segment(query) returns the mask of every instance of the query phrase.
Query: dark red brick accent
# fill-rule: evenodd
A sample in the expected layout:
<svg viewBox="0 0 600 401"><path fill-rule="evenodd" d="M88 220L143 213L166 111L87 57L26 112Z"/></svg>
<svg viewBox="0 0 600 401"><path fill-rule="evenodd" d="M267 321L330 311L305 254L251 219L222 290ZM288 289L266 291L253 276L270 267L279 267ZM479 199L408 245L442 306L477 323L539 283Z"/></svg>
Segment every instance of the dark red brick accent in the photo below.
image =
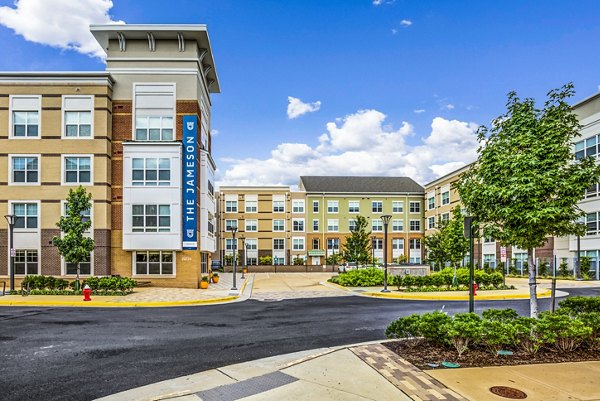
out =
<svg viewBox="0 0 600 401"><path fill-rule="evenodd" d="M56 276L61 275L61 258L56 247L51 243L53 236L60 236L60 230L56 229L41 229L41 245L40 266L40 274L45 275L54 275Z"/></svg>
<svg viewBox="0 0 600 401"><path fill-rule="evenodd" d="M99 229L94 231L95 248L94 251L94 275L98 276L111 274L111 231L106 229Z"/></svg>

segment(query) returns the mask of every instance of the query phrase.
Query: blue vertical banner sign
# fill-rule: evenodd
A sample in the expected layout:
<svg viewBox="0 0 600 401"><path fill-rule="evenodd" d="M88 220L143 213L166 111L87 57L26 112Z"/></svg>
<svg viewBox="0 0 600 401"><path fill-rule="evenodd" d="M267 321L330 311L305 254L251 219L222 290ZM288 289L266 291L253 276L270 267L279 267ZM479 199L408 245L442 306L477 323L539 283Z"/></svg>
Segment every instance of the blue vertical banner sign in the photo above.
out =
<svg viewBox="0 0 600 401"><path fill-rule="evenodd" d="M198 190L198 121L196 116L187 115L183 117L183 146L182 197L183 201L182 208L182 214L183 240L182 247L186 250L196 250L198 245L197 240L198 217L197 214Z"/></svg>

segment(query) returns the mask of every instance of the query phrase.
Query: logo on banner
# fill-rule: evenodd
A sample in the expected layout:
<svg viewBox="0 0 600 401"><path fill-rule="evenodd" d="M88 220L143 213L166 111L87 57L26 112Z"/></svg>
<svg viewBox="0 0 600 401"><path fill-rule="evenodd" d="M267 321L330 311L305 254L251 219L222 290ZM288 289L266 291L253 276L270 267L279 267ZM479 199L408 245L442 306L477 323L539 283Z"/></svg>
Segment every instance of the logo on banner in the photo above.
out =
<svg viewBox="0 0 600 401"><path fill-rule="evenodd" d="M194 128L194 122L187 122L187 130L193 130Z"/></svg>
<svg viewBox="0 0 600 401"><path fill-rule="evenodd" d="M194 234L194 231L189 229L187 231L187 236L188 238L192 238Z"/></svg>

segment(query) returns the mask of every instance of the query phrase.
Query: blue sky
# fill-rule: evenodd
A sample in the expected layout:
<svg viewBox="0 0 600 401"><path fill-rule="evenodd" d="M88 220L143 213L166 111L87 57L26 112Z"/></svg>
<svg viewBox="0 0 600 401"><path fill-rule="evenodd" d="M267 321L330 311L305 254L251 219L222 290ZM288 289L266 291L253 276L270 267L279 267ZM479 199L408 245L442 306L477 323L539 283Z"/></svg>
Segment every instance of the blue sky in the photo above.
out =
<svg viewBox="0 0 600 401"><path fill-rule="evenodd" d="M600 2L594 0L554 1L347 0L343 1L172 0L168 2L155 0L22 0L16 2L0 0L0 70L102 70L105 64L86 47L85 24L120 20L129 23L207 23L223 93L213 96L212 129L218 131L213 140L213 155L219 167L218 178L221 184L296 184L300 174L409 175L422 184L475 159L474 129L502 113L507 91L516 90L521 96L542 99L549 90L572 80L577 90L576 101L598 92L600 83L598 43ZM299 100L293 102L314 110L291 119L287 113L290 96ZM66 15L81 21L79 29L67 20ZM13 18L17 7L23 18Z"/></svg>

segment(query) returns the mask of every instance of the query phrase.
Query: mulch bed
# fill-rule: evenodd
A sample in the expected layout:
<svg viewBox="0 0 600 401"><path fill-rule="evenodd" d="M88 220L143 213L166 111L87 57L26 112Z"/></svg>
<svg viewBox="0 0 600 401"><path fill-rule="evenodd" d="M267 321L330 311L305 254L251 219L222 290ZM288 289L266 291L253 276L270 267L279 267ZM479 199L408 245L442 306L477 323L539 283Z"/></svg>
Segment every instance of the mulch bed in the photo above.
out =
<svg viewBox="0 0 600 401"><path fill-rule="evenodd" d="M444 348L421 341L415 346L413 341L400 340L383 343L386 347L422 370L432 370L427 364L432 363L440 364L439 369L446 369L440 365L444 361L458 363L462 367L508 366L513 365L570 362L575 362L595 360L600 360L600 350L591 350L583 346L570 353L564 353L551 349L543 348L533 357L517 349L510 349L515 354L511 355L493 355L484 347L471 347L459 358L454 348Z"/></svg>

